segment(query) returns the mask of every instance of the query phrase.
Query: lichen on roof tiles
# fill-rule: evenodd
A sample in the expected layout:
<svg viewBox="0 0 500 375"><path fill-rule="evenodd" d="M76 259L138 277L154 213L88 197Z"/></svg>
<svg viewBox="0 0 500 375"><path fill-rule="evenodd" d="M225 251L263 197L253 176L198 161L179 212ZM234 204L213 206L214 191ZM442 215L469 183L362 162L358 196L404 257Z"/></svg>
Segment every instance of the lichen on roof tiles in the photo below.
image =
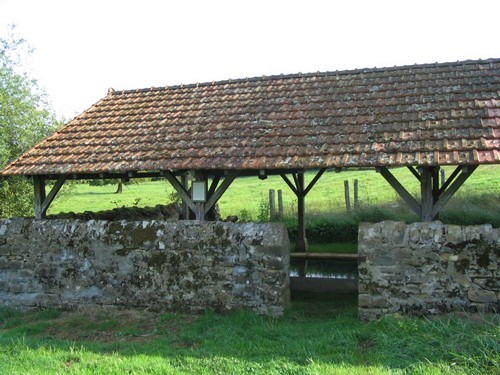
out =
<svg viewBox="0 0 500 375"><path fill-rule="evenodd" d="M312 169L325 167L471 164L499 163L500 107L500 59L320 73L286 75L124 91L109 90L106 96L4 169L2 175L72 174L153 170L200 169Z"/></svg>

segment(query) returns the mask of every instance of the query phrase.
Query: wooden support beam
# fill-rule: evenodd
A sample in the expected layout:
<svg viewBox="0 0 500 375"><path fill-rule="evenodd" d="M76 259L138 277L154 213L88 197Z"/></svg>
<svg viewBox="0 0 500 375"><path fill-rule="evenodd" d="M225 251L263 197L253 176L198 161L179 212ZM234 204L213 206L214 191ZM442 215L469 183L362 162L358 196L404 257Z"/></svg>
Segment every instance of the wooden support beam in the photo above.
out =
<svg viewBox="0 0 500 375"><path fill-rule="evenodd" d="M225 177L223 181L217 189L211 194L209 193L208 199L204 206L204 214L207 214L210 209L215 205L238 175L238 171L231 172L227 177ZM217 181L221 178L219 177Z"/></svg>
<svg viewBox="0 0 500 375"><path fill-rule="evenodd" d="M394 189L415 213L419 216L421 216L421 207L419 203L411 195L399 182L388 169L387 167L381 167L376 170L386 179L386 180Z"/></svg>
<svg viewBox="0 0 500 375"><path fill-rule="evenodd" d="M304 183L304 173L298 173L296 176L297 186L296 186L299 193L297 196L298 214L298 236L297 241L296 252L300 252L307 251L306 227L305 224L305 204Z"/></svg>
<svg viewBox="0 0 500 375"><path fill-rule="evenodd" d="M208 197L212 196L215 192L217 188L221 178L221 175L215 175L213 179L209 189L208 192Z"/></svg>
<svg viewBox="0 0 500 375"><path fill-rule="evenodd" d="M45 217L42 207L44 202L46 198L45 185L45 180L43 176L33 176L34 188L34 203L35 219L39 220Z"/></svg>
<svg viewBox="0 0 500 375"><path fill-rule="evenodd" d="M301 195L304 189L303 183L301 184L300 184L298 176L300 173L302 176L302 182L303 180L303 176L304 172L299 172L297 173L293 173L291 174L293 178L295 186L297 189L299 195Z"/></svg>
<svg viewBox="0 0 500 375"><path fill-rule="evenodd" d="M326 170L326 168L322 168L324 169L320 169L318 173L315 175L313 179L309 184L304 191L304 195L307 195L317 182Z"/></svg>
<svg viewBox="0 0 500 375"><path fill-rule="evenodd" d="M181 216L182 220L189 220L190 216L190 209L189 205L185 199L182 199ZM188 186L189 178L188 173L184 173L181 177L181 183L184 188L184 190L188 191Z"/></svg>
<svg viewBox="0 0 500 375"><path fill-rule="evenodd" d="M450 178L454 175L458 177L453 181L447 180L443 187L447 186L447 189L442 191L442 187L440 190L439 197L435 203L433 209L433 216L436 217L440 211L463 184L470 176L474 172L477 167L476 165L472 166L458 166ZM454 173L457 171L461 171L460 175Z"/></svg>
<svg viewBox="0 0 500 375"><path fill-rule="evenodd" d="M420 181L420 177L421 177L417 170L413 167L411 166L407 166L407 169L415 176L418 181Z"/></svg>
<svg viewBox="0 0 500 375"><path fill-rule="evenodd" d="M293 179L293 183L285 174L281 174L281 176L285 182L295 194L297 198L298 231L295 251L300 252L306 252L308 248L308 244L306 236L305 215L305 198L326 170L325 168L319 170L307 187L305 187L304 178L304 171L300 171L296 173L291 173ZM305 271L305 264L303 268L299 273Z"/></svg>
<svg viewBox="0 0 500 375"><path fill-rule="evenodd" d="M167 171L166 170L164 176L167 180L172 186L176 190L192 211L196 213L198 210L198 208L192 200L192 199L187 190L171 172Z"/></svg>
<svg viewBox="0 0 500 375"><path fill-rule="evenodd" d="M439 197L440 183L439 174L440 168L439 166L435 166L430 169L432 176L432 192L434 200L434 204L438 199Z"/></svg>
<svg viewBox="0 0 500 375"><path fill-rule="evenodd" d="M57 181L55 183L51 190L47 196L44 200L42 204L41 211L42 209L42 216L45 217L48 209L50 205L53 201L62 187L66 180L66 176L62 175L61 175Z"/></svg>
<svg viewBox="0 0 500 375"><path fill-rule="evenodd" d="M430 168L432 184L433 209L434 208L434 204L438 201L439 197L440 183L439 174L440 168L439 166L435 166ZM433 220L438 220L439 218L439 213L435 215L431 213Z"/></svg>
<svg viewBox="0 0 500 375"><path fill-rule="evenodd" d="M449 186L453 181L462 171L463 166L458 166L452 173L449 177L443 184L440 189L439 194L441 195Z"/></svg>
<svg viewBox="0 0 500 375"><path fill-rule="evenodd" d="M420 182L421 194L421 221L428 222L433 220L433 216L432 214L434 201L432 187L432 175L430 167L422 167L421 174Z"/></svg>
<svg viewBox="0 0 500 375"><path fill-rule="evenodd" d="M418 180L420 181L421 199L421 203L418 203L396 179L385 166L377 169L382 175L420 218L422 221L426 222L438 219L441 210L477 167L478 166L458 166L440 188L439 178L440 166L423 166L419 168L420 174L413 168L408 168L414 175L418 174Z"/></svg>
<svg viewBox="0 0 500 375"><path fill-rule="evenodd" d="M39 220L46 217L46 213L50 205L53 201L57 195L66 180L66 176L61 175L57 180L48 195L46 195L46 176L33 176L34 188L34 199L35 219Z"/></svg>
<svg viewBox="0 0 500 375"><path fill-rule="evenodd" d="M281 174L281 176L282 178L289 187L293 192L296 195L300 194L299 193L297 189L287 176L285 174Z"/></svg>
<svg viewBox="0 0 500 375"><path fill-rule="evenodd" d="M171 172L165 171L164 176L181 196L186 205L195 213L197 220L204 220L207 213L217 202L238 175L237 171L231 173L225 177L223 182L219 185L221 177L220 175L216 175L213 180L207 194L207 202L193 202L186 185L188 180L184 180L182 184ZM186 219L190 217L188 215Z"/></svg>

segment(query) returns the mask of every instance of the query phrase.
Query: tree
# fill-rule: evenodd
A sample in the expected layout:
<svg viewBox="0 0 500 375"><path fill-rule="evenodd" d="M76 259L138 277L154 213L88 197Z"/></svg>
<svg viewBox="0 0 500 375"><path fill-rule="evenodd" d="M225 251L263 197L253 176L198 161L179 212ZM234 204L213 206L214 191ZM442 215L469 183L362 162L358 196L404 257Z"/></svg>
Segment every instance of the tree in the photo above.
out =
<svg viewBox="0 0 500 375"><path fill-rule="evenodd" d="M14 27L11 27L6 37L0 36L0 169L29 149L35 144L53 132L59 125L47 101L47 95L34 79L24 72L21 62L24 55L32 53L25 40L18 38L14 35ZM33 215L32 200L32 186L30 181L23 177L9 177L0 184L0 217L21 216Z"/></svg>

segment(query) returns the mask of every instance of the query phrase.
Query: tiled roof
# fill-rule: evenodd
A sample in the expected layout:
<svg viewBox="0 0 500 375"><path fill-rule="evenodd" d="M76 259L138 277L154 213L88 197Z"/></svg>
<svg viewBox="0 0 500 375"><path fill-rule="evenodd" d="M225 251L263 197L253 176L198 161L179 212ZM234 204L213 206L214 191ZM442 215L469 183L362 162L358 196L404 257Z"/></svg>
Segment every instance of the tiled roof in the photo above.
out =
<svg viewBox="0 0 500 375"><path fill-rule="evenodd" d="M27 175L199 169L311 169L327 167L467 164L500 163L500 59L361 70L242 79L200 84L127 91L110 91L108 95L7 167L2 175L21 174Z"/></svg>

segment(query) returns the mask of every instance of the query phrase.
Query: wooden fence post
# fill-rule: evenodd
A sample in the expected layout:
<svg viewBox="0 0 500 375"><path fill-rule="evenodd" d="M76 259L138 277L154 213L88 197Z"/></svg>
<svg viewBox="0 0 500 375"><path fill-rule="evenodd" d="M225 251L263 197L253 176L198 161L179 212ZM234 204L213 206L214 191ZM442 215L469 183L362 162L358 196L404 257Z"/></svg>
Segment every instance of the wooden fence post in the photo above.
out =
<svg viewBox="0 0 500 375"><path fill-rule="evenodd" d="M270 217L270 221L275 221L276 219L276 214L275 195L275 191L274 189L270 189L269 192L269 201Z"/></svg>
<svg viewBox="0 0 500 375"><path fill-rule="evenodd" d="M346 209L347 211L351 211L350 198L349 188L349 184L348 180L345 180L344 183L345 197Z"/></svg>
<svg viewBox="0 0 500 375"><path fill-rule="evenodd" d="M280 221L283 220L284 213L283 204L283 200L282 191L280 188L278 191L278 218Z"/></svg>
<svg viewBox="0 0 500 375"><path fill-rule="evenodd" d="M358 179L354 179L354 209L357 209L359 207L358 190Z"/></svg>

